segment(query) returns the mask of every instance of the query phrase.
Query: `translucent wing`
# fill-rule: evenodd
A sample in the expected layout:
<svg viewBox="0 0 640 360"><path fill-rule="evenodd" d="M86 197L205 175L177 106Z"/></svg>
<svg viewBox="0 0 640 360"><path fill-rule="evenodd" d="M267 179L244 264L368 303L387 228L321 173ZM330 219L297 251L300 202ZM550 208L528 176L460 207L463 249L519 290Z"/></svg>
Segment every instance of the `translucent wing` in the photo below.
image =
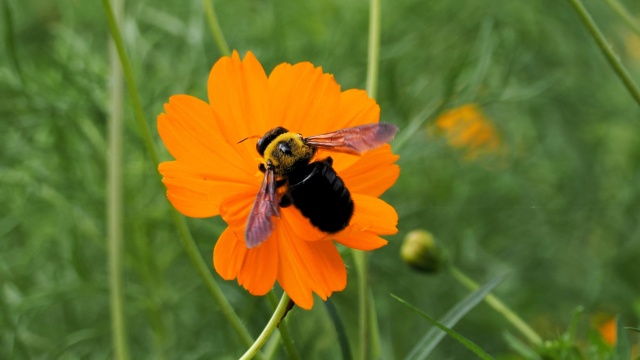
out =
<svg viewBox="0 0 640 360"><path fill-rule="evenodd" d="M399 127L394 125L383 123L370 124L347 128L324 134L307 137L304 140L307 145L323 149L329 149L333 151L353 154L357 155L361 153L378 147L392 140Z"/></svg>
<svg viewBox="0 0 640 360"><path fill-rule="evenodd" d="M276 189L276 183L274 169L267 167L260 189L257 195L251 211L249 215L245 231L245 239L247 248L252 248L258 246L268 238L274 229L274 224L271 218L274 216L280 217Z"/></svg>

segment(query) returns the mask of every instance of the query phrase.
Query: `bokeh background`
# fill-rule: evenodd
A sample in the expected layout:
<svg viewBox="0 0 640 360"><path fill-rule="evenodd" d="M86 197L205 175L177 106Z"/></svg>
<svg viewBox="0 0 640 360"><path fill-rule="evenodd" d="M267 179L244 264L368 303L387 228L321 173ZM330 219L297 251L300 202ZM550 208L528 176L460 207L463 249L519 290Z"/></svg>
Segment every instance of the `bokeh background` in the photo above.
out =
<svg viewBox="0 0 640 360"><path fill-rule="evenodd" d="M431 326L388 295L393 293L438 318L469 292L446 271L430 275L414 272L398 257L402 238L416 227L432 232L452 263L481 284L503 273L511 274L494 292L548 340L567 330L575 308L584 307L577 337L588 340L602 317L615 317L637 328L640 310L640 108L617 78L567 1L383 0L380 71L378 95L383 121L397 124L401 129L393 145L400 156L401 175L396 185L383 196L400 213L399 234L389 237L389 245L370 254L371 280L381 332L384 359L402 359ZM100 2L71 0L3 0L1 9L0 120L0 358L106 359L112 357L107 280L106 195L109 35ZM237 358L246 349L230 329L186 255L173 224L161 179L149 162L127 101L125 107L125 315L130 348L134 359ZM367 56L368 3L362 0L322 0L305 2L250 0L215 3L222 29L231 48L255 53L268 72L280 62L310 61L333 74L343 88L364 88ZM155 132L155 118L171 94L186 93L205 99L208 71L220 55L206 23L202 1L128 0L122 30L134 69L146 117L164 161L170 158ZM312 311L295 310L288 316L298 350L306 358L324 359L340 356L335 330L320 301ZM482 303L462 319L455 329L497 357L516 358L504 334L518 335L508 322ZM640 38L603 1L585 3L636 81L640 81ZM258 335L272 312L266 299L252 297L234 282L225 282L214 275L254 337ZM357 286L352 257L345 252L350 281L346 290L332 297L355 347L357 336ZM215 218L187 220L200 250L210 269L212 248L225 223ZM433 359L465 359L472 353L453 340L445 339L434 352ZM640 2L622 1L632 14L640 17Z"/></svg>

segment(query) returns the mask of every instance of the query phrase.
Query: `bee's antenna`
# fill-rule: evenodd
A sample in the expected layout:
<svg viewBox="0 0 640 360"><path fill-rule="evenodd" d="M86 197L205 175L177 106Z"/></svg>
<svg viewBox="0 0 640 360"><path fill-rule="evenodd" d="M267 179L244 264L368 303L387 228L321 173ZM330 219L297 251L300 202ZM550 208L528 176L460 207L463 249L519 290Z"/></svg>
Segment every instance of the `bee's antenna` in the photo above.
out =
<svg viewBox="0 0 640 360"><path fill-rule="evenodd" d="M249 139L255 138L259 138L261 136L257 135L253 135L248 137L247 137L239 141L238 140L238 144L243 142Z"/></svg>

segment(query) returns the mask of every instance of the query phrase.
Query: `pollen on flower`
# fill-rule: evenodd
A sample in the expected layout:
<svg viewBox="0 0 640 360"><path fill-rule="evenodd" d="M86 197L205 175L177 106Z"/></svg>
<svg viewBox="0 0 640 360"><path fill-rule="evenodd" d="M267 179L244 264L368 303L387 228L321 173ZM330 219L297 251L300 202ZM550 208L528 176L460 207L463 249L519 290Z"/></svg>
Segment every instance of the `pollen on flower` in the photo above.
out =
<svg viewBox="0 0 640 360"><path fill-rule="evenodd" d="M397 160L386 140L357 156L324 149L318 150L313 161L331 157L332 161L324 163L323 167L332 171L341 179L349 193L355 210L343 229L335 233L325 233L315 226L294 206L280 207L279 199L286 193L286 179L279 179L266 166L265 161L256 150L256 134L264 134L278 127L306 137L334 132L340 129L379 123L379 106L362 90L342 90L333 77L308 62L277 65L268 76L251 51L243 59L235 52L229 57L222 57L212 68L208 82L208 102L188 95L173 96L165 106L165 112L158 117L158 132L173 159L159 165L169 200L176 209L187 216L203 218L220 215L228 225L218 239L213 252L214 268L223 279L236 281L254 295L265 295L277 282L299 307L309 309L314 305L313 293L325 301L333 292L345 289L347 281L345 266L336 247L336 243L360 250L374 250L387 244L380 235L396 234L398 217L394 208L377 197L394 184L399 174ZM248 219L252 213L259 214L258 224L265 227L252 232L263 235L256 244L247 244Z"/></svg>

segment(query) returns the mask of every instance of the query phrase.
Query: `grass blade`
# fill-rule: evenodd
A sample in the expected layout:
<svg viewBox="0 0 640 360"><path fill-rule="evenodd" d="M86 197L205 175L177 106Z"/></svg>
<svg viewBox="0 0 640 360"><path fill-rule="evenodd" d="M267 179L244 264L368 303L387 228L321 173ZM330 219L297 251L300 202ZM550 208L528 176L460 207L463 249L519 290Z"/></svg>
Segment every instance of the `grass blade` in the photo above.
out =
<svg viewBox="0 0 640 360"><path fill-rule="evenodd" d="M470 350L474 352L476 355L482 359L495 359L487 353L480 347L478 345L467 339L455 331L447 327L441 323L434 319L414 306L410 304L398 297L392 294L393 297L404 305L415 311L427 320L432 324L455 339Z"/></svg>
<svg viewBox="0 0 640 360"><path fill-rule="evenodd" d="M480 302L484 299L486 295L505 279L507 275L503 275L493 279L475 291L468 295L461 301L454 306L440 321L444 327L452 328L457 322ZM410 360L425 359L443 338L446 333L436 328L433 328L425 334L425 336L419 341L406 358L406 360Z"/></svg>

